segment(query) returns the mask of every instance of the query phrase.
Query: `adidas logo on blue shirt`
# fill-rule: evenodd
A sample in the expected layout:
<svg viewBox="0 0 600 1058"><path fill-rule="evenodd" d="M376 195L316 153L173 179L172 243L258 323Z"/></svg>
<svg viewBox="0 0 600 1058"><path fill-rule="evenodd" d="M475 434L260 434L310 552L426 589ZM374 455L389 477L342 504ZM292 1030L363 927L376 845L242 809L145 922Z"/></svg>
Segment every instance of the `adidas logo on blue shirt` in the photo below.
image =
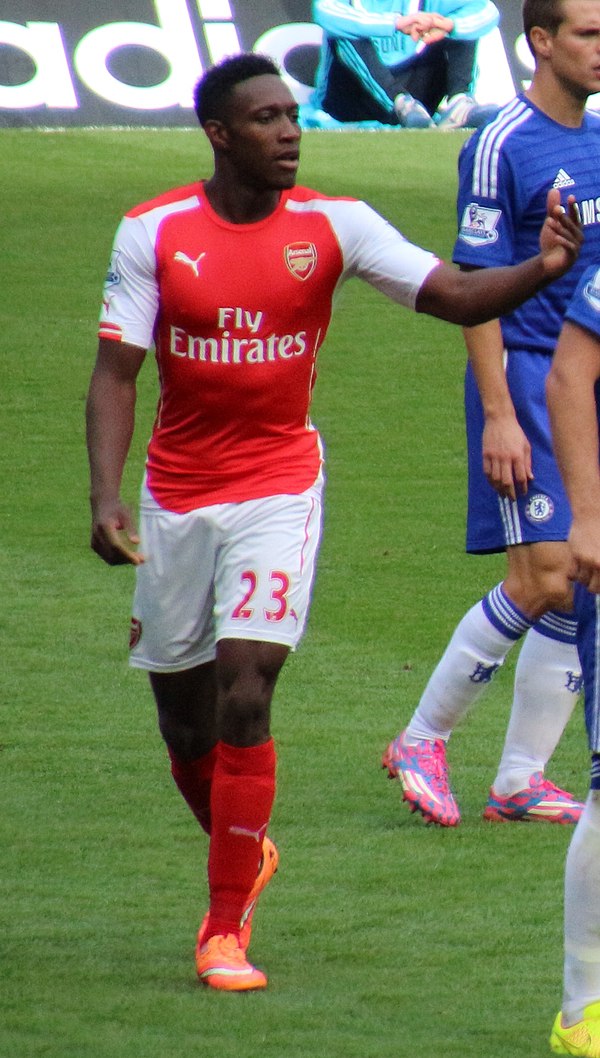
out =
<svg viewBox="0 0 600 1058"><path fill-rule="evenodd" d="M552 185L553 188L562 188L574 186L575 182L562 167L558 172Z"/></svg>

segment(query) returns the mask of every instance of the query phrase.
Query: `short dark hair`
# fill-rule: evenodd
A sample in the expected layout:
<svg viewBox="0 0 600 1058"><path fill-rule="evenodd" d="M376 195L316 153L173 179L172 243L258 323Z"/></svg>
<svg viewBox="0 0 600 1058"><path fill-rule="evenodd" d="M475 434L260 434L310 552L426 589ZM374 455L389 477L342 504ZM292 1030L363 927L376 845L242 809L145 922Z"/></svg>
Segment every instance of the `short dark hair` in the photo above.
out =
<svg viewBox="0 0 600 1058"><path fill-rule="evenodd" d="M223 120L227 104L232 91L236 85L256 76L267 75L281 76L281 72L274 60L267 56L253 53L241 53L225 59L207 70L196 84L194 91L194 106L200 125L204 126L209 119Z"/></svg>
<svg viewBox="0 0 600 1058"><path fill-rule="evenodd" d="M563 0L524 0L522 12L523 26L527 42L533 55L536 55L531 42L531 29L536 26L545 30L554 37L565 18Z"/></svg>

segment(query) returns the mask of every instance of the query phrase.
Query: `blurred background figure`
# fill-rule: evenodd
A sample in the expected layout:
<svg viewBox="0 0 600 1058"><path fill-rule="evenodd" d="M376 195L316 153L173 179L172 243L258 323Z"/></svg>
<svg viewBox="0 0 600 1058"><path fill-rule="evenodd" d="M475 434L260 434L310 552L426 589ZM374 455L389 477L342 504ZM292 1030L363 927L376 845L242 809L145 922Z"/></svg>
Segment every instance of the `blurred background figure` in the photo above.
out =
<svg viewBox="0 0 600 1058"><path fill-rule="evenodd" d="M477 70L476 63L478 40L498 25L500 12L490 0L473 0L460 4L453 0L425 0L416 11L411 0L313 0L313 19L324 31L315 89L306 114L309 123L327 124L327 116L338 122L371 121L410 128L437 127L441 129L478 128L495 118L499 106L478 104L473 94Z"/></svg>

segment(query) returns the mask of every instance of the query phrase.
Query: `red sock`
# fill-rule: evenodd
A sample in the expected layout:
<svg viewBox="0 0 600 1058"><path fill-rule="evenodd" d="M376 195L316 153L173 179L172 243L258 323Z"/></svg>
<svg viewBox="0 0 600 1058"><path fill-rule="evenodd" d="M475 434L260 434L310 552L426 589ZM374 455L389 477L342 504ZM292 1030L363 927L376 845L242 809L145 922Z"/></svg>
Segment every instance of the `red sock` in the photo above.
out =
<svg viewBox="0 0 600 1058"><path fill-rule="evenodd" d="M262 846L269 820L275 792L276 757L273 739L256 747L239 748L220 742L213 778L211 802L212 826L208 865L210 901L210 914L206 936L232 933L239 936L240 922L244 909L258 873L262 852Z"/></svg>
<svg viewBox="0 0 600 1058"><path fill-rule="evenodd" d="M172 750L168 747L169 756L171 761L171 772L176 785L203 829L207 834L211 834L211 816L210 803L213 774L218 754L216 745L210 752L191 762L183 762L176 757Z"/></svg>

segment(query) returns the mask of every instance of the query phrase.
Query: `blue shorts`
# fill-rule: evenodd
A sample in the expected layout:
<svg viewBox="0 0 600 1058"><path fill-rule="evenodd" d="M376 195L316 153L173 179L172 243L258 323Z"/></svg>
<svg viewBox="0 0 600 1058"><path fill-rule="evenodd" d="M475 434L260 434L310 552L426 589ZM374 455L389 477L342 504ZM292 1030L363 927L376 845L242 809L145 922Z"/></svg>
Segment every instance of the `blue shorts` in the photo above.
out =
<svg viewBox="0 0 600 1058"><path fill-rule="evenodd" d="M483 472L482 461L482 441L484 417L477 387L470 364L467 368L465 383L465 408L468 456L468 504L466 550L472 553L502 552L507 546L546 541L563 541L567 539L571 520L570 509L553 451L550 426L545 397L545 384L552 357L539 353L515 352L507 356L507 380L519 422L531 445L534 478L525 496L519 495L516 501L501 498L488 482Z"/></svg>
<svg viewBox="0 0 600 1058"><path fill-rule="evenodd" d="M583 585L576 583L574 595L574 609L577 620L577 645L581 663L584 688L585 720L591 754L600 753L600 596L590 593Z"/></svg>

